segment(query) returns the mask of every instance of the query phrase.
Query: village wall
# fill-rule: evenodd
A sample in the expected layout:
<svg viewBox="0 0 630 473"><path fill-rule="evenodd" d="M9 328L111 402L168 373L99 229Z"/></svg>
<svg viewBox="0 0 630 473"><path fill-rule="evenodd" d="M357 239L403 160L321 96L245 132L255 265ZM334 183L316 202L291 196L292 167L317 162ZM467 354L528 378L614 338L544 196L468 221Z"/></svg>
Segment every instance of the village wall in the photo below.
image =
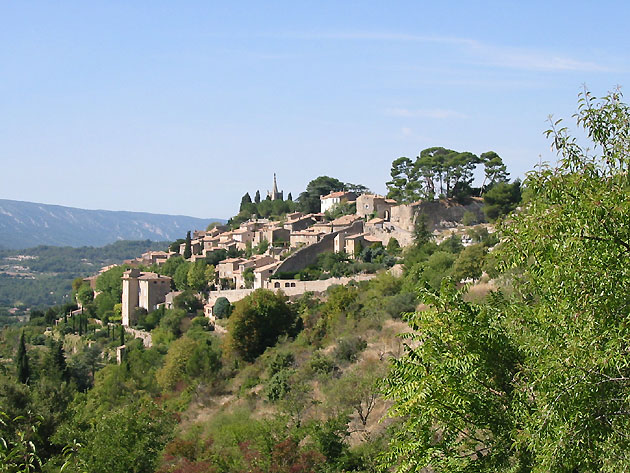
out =
<svg viewBox="0 0 630 473"><path fill-rule="evenodd" d="M274 274L283 273L297 272L316 262L318 255L325 252L334 252L334 242L335 236L341 232L352 234L361 233L363 229L363 221L358 220L350 226L335 232L329 233L323 236L319 242L304 247L298 250L283 261L274 272Z"/></svg>

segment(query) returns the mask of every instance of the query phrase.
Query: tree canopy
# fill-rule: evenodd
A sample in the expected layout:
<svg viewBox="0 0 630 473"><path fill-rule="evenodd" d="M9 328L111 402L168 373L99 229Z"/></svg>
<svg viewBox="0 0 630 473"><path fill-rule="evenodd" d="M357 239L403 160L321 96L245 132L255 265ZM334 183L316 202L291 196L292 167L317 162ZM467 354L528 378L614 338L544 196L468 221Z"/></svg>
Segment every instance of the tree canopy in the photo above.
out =
<svg viewBox="0 0 630 473"><path fill-rule="evenodd" d="M443 283L440 294L423 290L424 302L433 309L413 314L408 320L413 331L405 336L417 342L406 345L406 355L394 362L385 390L394 403L390 412L402 420L384 460L398 471L418 471L429 466L433 471L559 471L625 471L629 470L630 426L630 362L627 353L630 330L627 321L630 292L630 180L627 172L630 167L630 110L617 91L597 101L587 90L580 98L577 121L594 144L586 151L558 120L547 133L560 157L557 167L543 165L529 175L526 184L532 195L527 205L501 226L503 240L497 253L503 272L510 279L511 291L494 293L484 305L466 302L452 284Z"/></svg>

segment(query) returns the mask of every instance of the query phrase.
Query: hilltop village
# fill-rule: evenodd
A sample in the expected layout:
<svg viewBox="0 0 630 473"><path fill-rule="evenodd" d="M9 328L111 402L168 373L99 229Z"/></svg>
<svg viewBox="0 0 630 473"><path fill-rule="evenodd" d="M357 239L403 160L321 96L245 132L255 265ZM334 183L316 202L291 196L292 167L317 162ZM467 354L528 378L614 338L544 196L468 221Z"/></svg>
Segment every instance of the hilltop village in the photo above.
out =
<svg viewBox="0 0 630 473"><path fill-rule="evenodd" d="M340 254L355 260L363 250L374 245L405 247L413 243L417 217L421 214L428 229L437 236L458 226L466 214L478 221L483 221L482 198L471 198L465 206L452 199L421 201L408 204L398 204L396 200L374 194L338 191L319 196L320 213L293 212L285 214L279 221L254 216L233 229L226 225L212 225L206 230L195 230L173 251L150 251L135 259L126 261L122 264L128 268L122 275L121 319L124 327L134 327L138 322L138 314L142 311L151 312L162 306L172 309L175 298L183 292L176 291L171 277L143 269L150 267L160 267L173 257L180 256L192 263L210 260L216 261L213 277L209 277L207 291L200 291L196 296L203 304L204 313L211 323L215 322L214 305L219 298L224 297L231 303L239 301L257 289L281 290L286 296L295 297L308 293L323 293L333 285L345 284L351 280L371 279L375 274L358 274L347 277L332 277L314 280L300 280L295 275L316 262L324 252ZM275 174L272 188L268 193L268 200L282 200L284 194L278 190ZM331 211L337 208L355 210L337 218L329 218ZM85 279L95 289L96 275ZM109 266L101 269L101 274L113 267ZM471 240L464 235L463 245ZM220 259L221 255L234 255ZM259 249L252 255L252 248Z"/></svg>

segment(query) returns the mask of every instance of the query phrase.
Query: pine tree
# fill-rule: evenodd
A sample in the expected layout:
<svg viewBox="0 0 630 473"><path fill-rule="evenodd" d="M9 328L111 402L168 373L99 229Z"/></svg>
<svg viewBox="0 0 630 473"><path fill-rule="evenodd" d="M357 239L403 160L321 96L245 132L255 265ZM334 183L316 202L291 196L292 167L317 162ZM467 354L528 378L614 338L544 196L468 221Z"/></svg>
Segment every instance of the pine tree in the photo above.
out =
<svg viewBox="0 0 630 473"><path fill-rule="evenodd" d="M261 191L257 190L255 195L254 202L257 204L259 204L261 200L260 192Z"/></svg>
<svg viewBox="0 0 630 473"><path fill-rule="evenodd" d="M191 244L191 235L190 231L188 231L186 236L184 254L183 253L184 259L190 259L192 255Z"/></svg>
<svg viewBox="0 0 630 473"><path fill-rule="evenodd" d="M29 366L28 357L25 344L24 332L22 331L21 335L16 359L17 363L17 373L18 381L24 384L29 384L30 376L30 370Z"/></svg>

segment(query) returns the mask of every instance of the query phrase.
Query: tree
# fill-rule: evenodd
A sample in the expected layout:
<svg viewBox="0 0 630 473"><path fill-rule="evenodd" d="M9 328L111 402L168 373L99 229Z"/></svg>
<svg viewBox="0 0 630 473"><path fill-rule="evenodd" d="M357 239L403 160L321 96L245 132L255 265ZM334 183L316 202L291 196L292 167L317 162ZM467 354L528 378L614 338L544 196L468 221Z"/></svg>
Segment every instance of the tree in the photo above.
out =
<svg viewBox="0 0 630 473"><path fill-rule="evenodd" d="M187 276L187 286L196 291L202 291L207 289L210 278L214 279L214 267L207 265L206 260L199 260L189 265Z"/></svg>
<svg viewBox="0 0 630 473"><path fill-rule="evenodd" d="M216 301L213 307L213 313L216 318L220 319L229 317L232 311L233 307L227 298L223 297L219 297Z"/></svg>
<svg viewBox="0 0 630 473"><path fill-rule="evenodd" d="M183 256L186 260L190 259L192 255L191 244L191 233L192 232L188 231L186 236L185 243L185 247L184 251Z"/></svg>
<svg viewBox="0 0 630 473"><path fill-rule="evenodd" d="M533 196L522 213L516 213L504 227L501 257L505 262L504 268L515 267L525 274L517 280L518 291L526 291L526 297L512 308L522 322L517 326L528 357L516 389L529 389L525 399L529 405L522 421L530 435L518 438L533 452L535 463L546 471L622 471L630 469L630 460L626 454L630 444L630 405L629 398L630 366L627 349L630 331L627 321L630 292L630 175L629 131L630 107L622 101L618 90L598 100L585 90L578 101L577 123L592 142L583 148L557 120L547 132L561 159L555 167L543 166L527 177L526 185Z"/></svg>
<svg viewBox="0 0 630 473"><path fill-rule="evenodd" d="M387 466L399 471L418 471L429 467L434 471L454 472L477 471L527 471L527 452L521 452L515 444L512 435L518 425L512 417L514 398L518 396L510 384L517 371L519 355L503 328L494 323L492 309L464 302L451 282L445 282L440 296L425 290L421 291L423 302L433 308L410 315L408 321L414 331L403 336L411 342L405 345L405 355L392 361L392 369L385 382L385 395L395 401L389 413L401 418L401 423L390 441L390 449L383 457Z"/></svg>
<svg viewBox="0 0 630 473"><path fill-rule="evenodd" d="M84 307L94 300L94 292L88 284L83 284L79 289L77 293L77 299L82 306Z"/></svg>
<svg viewBox="0 0 630 473"><path fill-rule="evenodd" d="M261 201L260 191L258 189L255 194L255 196L254 200L255 204L259 204Z"/></svg>
<svg viewBox="0 0 630 473"><path fill-rule="evenodd" d="M311 180L308 184L305 191L301 193L298 200L302 211L306 213L318 213L321 209L321 203L320 196L327 195L332 192L345 190L345 184L338 179L327 176L320 176L315 179Z"/></svg>
<svg viewBox="0 0 630 473"><path fill-rule="evenodd" d="M484 202L483 210L486 216L490 221L494 221L500 217L509 213L517 207L521 200L521 188L520 181L516 180L514 183L500 182L489 189L483 196Z"/></svg>
<svg viewBox="0 0 630 473"><path fill-rule="evenodd" d="M274 345L280 335L289 333L295 324L295 315L287 304L285 296L280 293L276 294L269 290L257 289L252 294L237 302L228 322L229 345L237 354L247 361L252 361L258 356L263 353L266 348Z"/></svg>
<svg viewBox="0 0 630 473"><path fill-rule="evenodd" d="M482 274L482 269L486 252L485 248L483 244L474 244L463 249L455 261L453 267L452 277L457 282L466 279L471 279L475 280L480 278Z"/></svg>
<svg viewBox="0 0 630 473"><path fill-rule="evenodd" d="M377 401L381 393L380 382L386 373L386 367L385 363L376 359L371 358L351 368L340 379L332 384L328 397L328 402L337 408L346 406L356 413L363 428L365 428L371 414L376 406Z"/></svg>
<svg viewBox="0 0 630 473"><path fill-rule="evenodd" d="M116 266L99 275L99 276L96 280L95 286L97 291L109 294L115 301L120 301L122 297L122 276L127 267L124 266ZM166 266L171 259L169 259L165 265Z"/></svg>
<svg viewBox="0 0 630 473"><path fill-rule="evenodd" d="M429 242L434 237L428 228L427 217L425 213L420 213L416 218L414 225L414 244L419 247Z"/></svg>
<svg viewBox="0 0 630 473"><path fill-rule="evenodd" d="M289 192L287 198L288 201L292 201L293 200L291 192Z"/></svg>
<svg viewBox="0 0 630 473"><path fill-rule="evenodd" d="M193 266L193 263L184 260L181 264L178 265L176 270L172 277L174 283L177 290L182 291L189 287L188 284L188 276L190 268Z"/></svg>
<svg viewBox="0 0 630 473"><path fill-rule="evenodd" d="M239 209L239 211L242 211L244 209L245 205L253 203L252 202L251 198L248 192L242 197Z"/></svg>
<svg viewBox="0 0 630 473"><path fill-rule="evenodd" d="M185 239L177 239L169 245L169 251L172 252L179 253L181 244L184 243L185 243Z"/></svg>
<svg viewBox="0 0 630 473"><path fill-rule="evenodd" d="M85 434L84 444L78 451L78 458L85 467L84 471L95 473L130 472L141 473L151 473L155 471L160 452L168 440L172 437L173 421L168 414L152 402L142 399L121 407L117 407L104 413L89 423L89 429Z"/></svg>
<svg viewBox="0 0 630 473"><path fill-rule="evenodd" d="M388 242L387 247L386 245L387 252L391 254L392 255L399 255L401 250L400 244L399 243L397 239L393 237L391 237Z"/></svg>
<svg viewBox="0 0 630 473"><path fill-rule="evenodd" d="M420 198L418 176L418 169L410 159L406 157L401 157L393 161L390 174L392 179L386 183L388 190L387 197L395 200L400 203L409 203L417 201Z"/></svg>
<svg viewBox="0 0 630 473"><path fill-rule="evenodd" d="M561 158L555 167L544 165L528 175L526 184L532 195L525 207L501 225L502 242L496 252L511 291L491 293L486 304L465 303L452 284L443 284L440 295L424 292L424 301L434 309L413 314L409 319L413 332L406 336L413 341L406 345L406 355L393 362L393 370L386 380L386 392L393 400L392 412L403 420L385 457L387 465L403 472L430 466L434 471L560 471L627 471L630 467L630 401L627 394L630 381L628 302L630 295L630 178L627 171L630 167L630 108L621 102L618 91L598 100L585 90L580 99L576 121L593 143L585 149L556 121L547 133Z"/></svg>
<svg viewBox="0 0 630 473"><path fill-rule="evenodd" d="M490 151L485 153L480 156L480 160L484 166L484 180L481 186L481 193L483 194L487 182L490 187L499 182L507 182L509 174L506 167L501 158L495 151Z"/></svg>
<svg viewBox="0 0 630 473"><path fill-rule="evenodd" d="M25 384L29 384L31 374L30 371L28 356L26 348L24 334L24 330L21 333L16 359L17 371L17 378L19 382Z"/></svg>

